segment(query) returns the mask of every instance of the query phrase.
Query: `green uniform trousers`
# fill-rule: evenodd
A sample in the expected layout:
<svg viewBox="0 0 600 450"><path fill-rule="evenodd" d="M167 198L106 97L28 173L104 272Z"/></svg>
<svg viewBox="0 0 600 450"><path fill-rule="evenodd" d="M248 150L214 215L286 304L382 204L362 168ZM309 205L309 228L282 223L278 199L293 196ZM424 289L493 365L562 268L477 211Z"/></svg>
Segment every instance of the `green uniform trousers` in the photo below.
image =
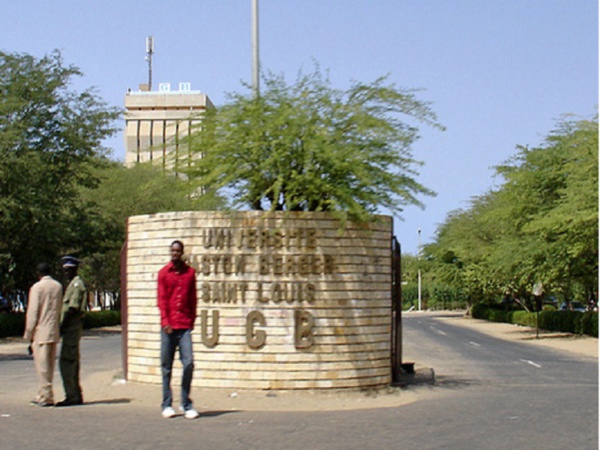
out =
<svg viewBox="0 0 600 450"><path fill-rule="evenodd" d="M80 369L80 359L79 344L82 334L83 328L81 323L77 324L70 324L69 329L64 331L62 338L62 344L59 362L60 372L62 377L65 394L67 401L83 401L79 375Z"/></svg>

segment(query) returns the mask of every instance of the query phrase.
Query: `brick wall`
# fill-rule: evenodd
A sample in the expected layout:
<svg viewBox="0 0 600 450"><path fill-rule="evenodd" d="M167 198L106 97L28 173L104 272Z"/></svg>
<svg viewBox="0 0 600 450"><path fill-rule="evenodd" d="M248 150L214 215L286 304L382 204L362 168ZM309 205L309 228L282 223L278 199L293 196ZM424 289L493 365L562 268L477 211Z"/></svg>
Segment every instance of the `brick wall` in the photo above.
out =
<svg viewBox="0 0 600 450"><path fill-rule="evenodd" d="M183 241L187 257L198 273L198 316L193 334L195 364L193 386L241 389L295 389L360 388L387 385L390 381L391 285L391 251L392 219L386 216L378 216L376 222L365 226L348 223L341 229L340 222L326 213L196 212L178 212L131 217L128 224L127 277L128 303L128 378L134 381L160 383L160 321L156 301L157 272L169 261L169 244L176 239ZM180 378L180 366L177 360L174 371L174 381Z"/></svg>

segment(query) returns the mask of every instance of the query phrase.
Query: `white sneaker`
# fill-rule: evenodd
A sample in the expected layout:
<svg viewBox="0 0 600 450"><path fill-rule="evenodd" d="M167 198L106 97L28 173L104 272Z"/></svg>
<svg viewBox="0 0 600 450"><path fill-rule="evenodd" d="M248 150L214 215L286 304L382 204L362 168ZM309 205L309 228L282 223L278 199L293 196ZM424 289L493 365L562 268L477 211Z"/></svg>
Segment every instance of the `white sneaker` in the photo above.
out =
<svg viewBox="0 0 600 450"><path fill-rule="evenodd" d="M184 411L184 417L187 419L195 419L199 417L199 413L193 408L191 408L189 409Z"/></svg>
<svg viewBox="0 0 600 450"><path fill-rule="evenodd" d="M162 410L162 417L165 418L170 418L174 417L176 413L172 407L167 407Z"/></svg>

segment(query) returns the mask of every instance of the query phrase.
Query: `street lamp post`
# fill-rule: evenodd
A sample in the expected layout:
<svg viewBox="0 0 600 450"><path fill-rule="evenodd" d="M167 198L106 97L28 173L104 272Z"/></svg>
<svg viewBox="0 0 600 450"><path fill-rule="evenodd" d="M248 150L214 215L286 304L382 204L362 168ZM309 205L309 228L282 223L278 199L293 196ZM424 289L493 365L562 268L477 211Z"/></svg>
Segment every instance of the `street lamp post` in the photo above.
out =
<svg viewBox="0 0 600 450"><path fill-rule="evenodd" d="M422 307L422 290L421 269L420 265L421 251L421 230L419 227L418 232L418 253L417 257L418 261L418 311L421 311Z"/></svg>

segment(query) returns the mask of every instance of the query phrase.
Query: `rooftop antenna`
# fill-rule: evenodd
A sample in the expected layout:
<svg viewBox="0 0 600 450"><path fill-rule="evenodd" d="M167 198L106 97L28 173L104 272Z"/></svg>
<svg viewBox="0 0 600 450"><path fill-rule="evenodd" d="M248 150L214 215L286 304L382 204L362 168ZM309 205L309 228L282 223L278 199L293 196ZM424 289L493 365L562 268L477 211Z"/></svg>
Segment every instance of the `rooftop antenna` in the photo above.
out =
<svg viewBox="0 0 600 450"><path fill-rule="evenodd" d="M147 55L145 59L148 61L148 90L151 91L152 89L152 56L154 52L154 41L153 36L148 36L146 39L146 53Z"/></svg>
<svg viewBox="0 0 600 450"><path fill-rule="evenodd" d="M259 83L259 21L258 0L252 0L252 56L253 66L252 71L253 85L254 95L258 97L260 88Z"/></svg>

